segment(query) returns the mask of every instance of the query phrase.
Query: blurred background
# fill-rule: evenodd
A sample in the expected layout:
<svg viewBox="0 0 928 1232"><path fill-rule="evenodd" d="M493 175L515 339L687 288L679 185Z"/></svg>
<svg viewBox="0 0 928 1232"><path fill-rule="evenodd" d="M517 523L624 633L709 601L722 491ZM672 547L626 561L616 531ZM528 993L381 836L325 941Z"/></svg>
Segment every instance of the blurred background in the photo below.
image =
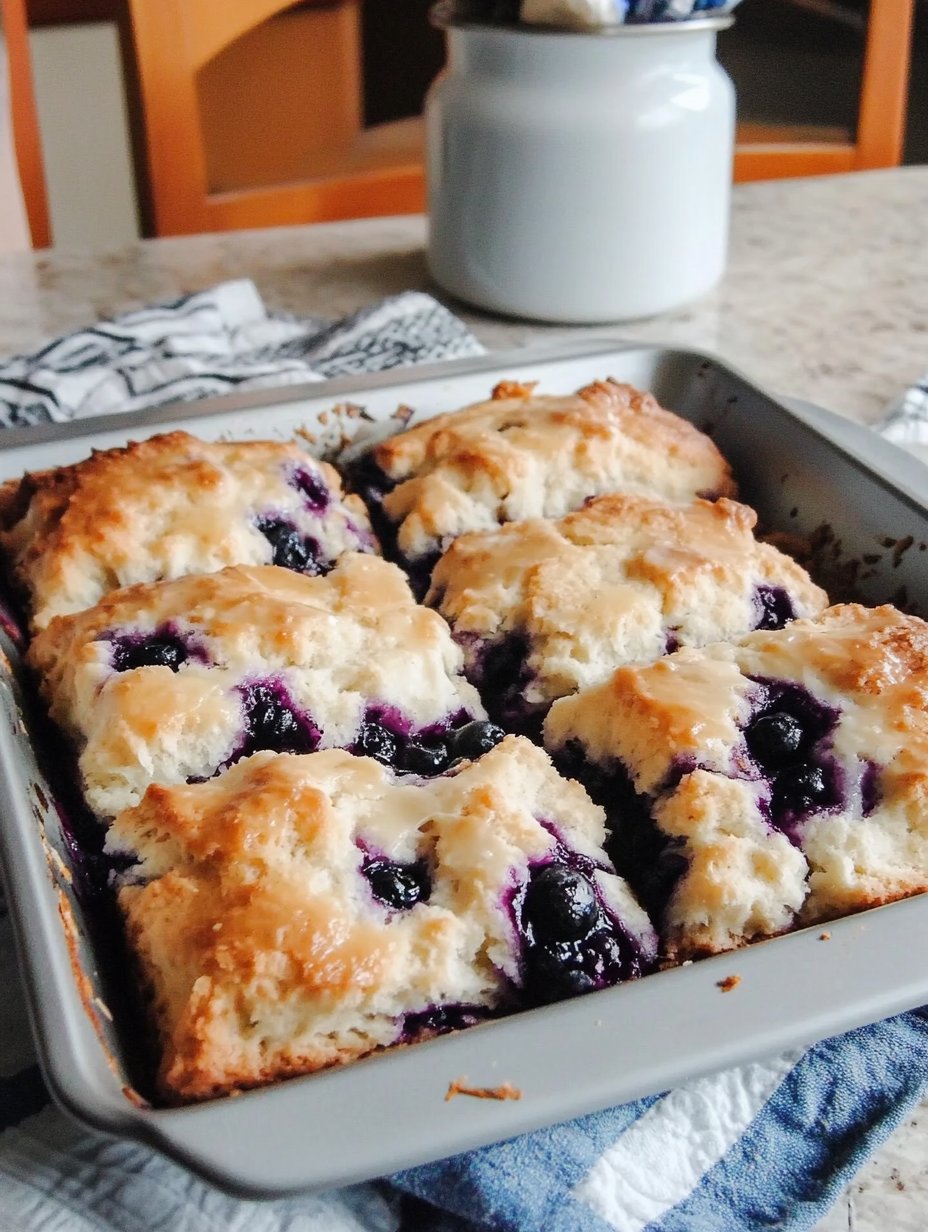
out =
<svg viewBox="0 0 928 1232"><path fill-rule="evenodd" d="M132 150L132 112L126 96L119 30L120 0L27 0L29 38L53 233L56 245L75 246L118 243L140 234L139 200ZM309 0L271 18L235 41L200 73L198 84L211 180L218 185L270 184L296 177L319 156L331 134L331 101L344 79L334 52L329 73L320 70L320 58L306 55L307 39L320 41L320 10L342 10L341 0ZM734 80L739 100L739 119L761 133L782 128L813 132L818 140L846 140L856 123L868 0L741 0L734 28L719 37L719 58ZM361 124L365 129L418 115L426 89L444 61L443 37L427 20L431 0L362 0L357 31L362 47ZM928 163L928 0L917 0L903 162ZM345 98L346 116L358 104Z"/></svg>

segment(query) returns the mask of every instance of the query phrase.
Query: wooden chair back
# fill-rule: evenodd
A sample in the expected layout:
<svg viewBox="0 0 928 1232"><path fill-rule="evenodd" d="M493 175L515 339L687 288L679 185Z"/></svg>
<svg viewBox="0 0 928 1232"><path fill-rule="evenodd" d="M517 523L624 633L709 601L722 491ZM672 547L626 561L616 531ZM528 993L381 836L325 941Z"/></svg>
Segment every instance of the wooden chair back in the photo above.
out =
<svg viewBox="0 0 928 1232"><path fill-rule="evenodd" d="M421 124L409 122L363 130L360 0L117 0L143 235L166 235L301 223L415 211L425 207Z"/></svg>
<svg viewBox="0 0 928 1232"><path fill-rule="evenodd" d="M0 0L0 20L7 58L12 131L16 160L32 245L36 248L48 247L52 240L43 159L34 93L26 13L24 0Z"/></svg>
<svg viewBox="0 0 928 1232"><path fill-rule="evenodd" d="M735 181L743 181L846 172L899 165L902 155L906 121L914 0L870 0L856 134L839 134L825 130L780 128L747 124L739 124L735 156Z"/></svg>

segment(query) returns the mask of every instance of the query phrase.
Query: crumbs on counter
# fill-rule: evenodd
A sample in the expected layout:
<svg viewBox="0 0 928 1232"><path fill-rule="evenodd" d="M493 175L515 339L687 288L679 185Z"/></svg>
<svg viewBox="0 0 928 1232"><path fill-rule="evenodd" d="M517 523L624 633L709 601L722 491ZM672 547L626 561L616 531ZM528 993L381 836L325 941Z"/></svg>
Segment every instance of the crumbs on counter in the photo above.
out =
<svg viewBox="0 0 928 1232"><path fill-rule="evenodd" d="M475 1087L470 1085L467 1076L454 1080L450 1083L444 1098L446 1103L458 1095L465 1095L477 1098L501 1101L522 1099L522 1091L511 1083L507 1082L495 1087Z"/></svg>
<svg viewBox="0 0 928 1232"><path fill-rule="evenodd" d="M717 986L724 992L729 992L735 989L741 982L741 976L734 974L728 976L717 982Z"/></svg>
<svg viewBox="0 0 928 1232"><path fill-rule="evenodd" d="M831 933L828 931L824 931L819 934L819 940L823 941L827 941L831 939Z"/></svg>

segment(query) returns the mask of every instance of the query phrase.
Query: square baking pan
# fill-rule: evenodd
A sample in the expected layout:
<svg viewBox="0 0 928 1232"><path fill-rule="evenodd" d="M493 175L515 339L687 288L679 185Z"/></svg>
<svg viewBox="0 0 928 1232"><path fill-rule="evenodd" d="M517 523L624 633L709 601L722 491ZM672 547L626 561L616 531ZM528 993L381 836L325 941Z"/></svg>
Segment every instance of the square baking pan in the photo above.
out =
<svg viewBox="0 0 928 1232"><path fill-rule="evenodd" d="M928 896L916 897L647 977L637 982L533 1010L231 1098L178 1108L151 1107L133 1089L134 1025L121 1014L113 958L95 946L92 924L81 903L78 853L40 767L42 757L13 641L2 635L5 655L0 678L0 853L41 1064L55 1100L81 1121L100 1130L150 1144L227 1190L253 1198L347 1184L445 1156L672 1086L718 1069L792 1047L928 1002L928 965L919 960L928 942ZM0 436L0 479L84 458L90 451L180 427L209 439L299 436L322 452L399 429L407 422L485 398L498 379L538 380L540 393L570 392L594 379L611 376L653 391L660 402L711 433L732 464L745 501L757 508L763 527L811 538L835 598L896 602L919 614L928 613L928 469L854 423L805 404L786 404L713 357L695 352L598 340L249 394L39 429L11 429ZM473 1087L511 1089L509 1099L447 1098L454 1082L466 1079Z"/></svg>

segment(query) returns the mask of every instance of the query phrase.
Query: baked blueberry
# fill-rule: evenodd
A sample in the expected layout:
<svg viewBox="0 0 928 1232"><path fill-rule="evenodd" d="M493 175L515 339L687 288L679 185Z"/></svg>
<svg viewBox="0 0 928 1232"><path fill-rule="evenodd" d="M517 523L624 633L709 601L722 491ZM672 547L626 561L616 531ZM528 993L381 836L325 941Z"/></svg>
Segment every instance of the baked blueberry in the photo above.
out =
<svg viewBox="0 0 928 1232"><path fill-rule="evenodd" d="M752 757L765 769L774 769L784 765L799 752L805 737L805 731L800 721L794 716L784 711L774 711L758 716L745 731L745 738Z"/></svg>
<svg viewBox="0 0 928 1232"><path fill-rule="evenodd" d="M450 734L450 755L453 760L462 759L475 760L493 748L503 740L506 734L502 728L491 722L483 720L473 720Z"/></svg>
<svg viewBox="0 0 928 1232"><path fill-rule="evenodd" d="M112 664L116 672L124 672L147 666L164 666L175 672L188 660L189 654L186 646L178 636L169 633L147 636L130 636L113 638Z"/></svg>
<svg viewBox="0 0 928 1232"><path fill-rule="evenodd" d="M249 687L242 692L246 717L246 741L242 756L263 750L285 753L304 753L314 751L318 743L319 734L311 724L302 721L278 694L270 686L258 684Z"/></svg>
<svg viewBox="0 0 928 1232"><path fill-rule="evenodd" d="M818 766L810 763L783 769L776 777L774 793L775 804L780 809L795 813L806 812L826 802L830 795L828 783L824 771Z"/></svg>
<svg viewBox="0 0 928 1232"><path fill-rule="evenodd" d="M313 575L321 572L318 545L311 540L302 536L292 524L280 519L265 518L258 521L257 527L272 546L272 564L298 572Z"/></svg>
<svg viewBox="0 0 928 1232"><path fill-rule="evenodd" d="M405 1042L412 1042L425 1036L444 1033L469 1027L490 1017L492 1012L488 1007L475 1004L450 1003L432 1006L424 1010L411 1012L404 1016L401 1039Z"/></svg>
<svg viewBox="0 0 928 1232"><path fill-rule="evenodd" d="M373 897L384 905L397 910L409 910L419 902L428 901L431 888L429 873L424 861L419 861L409 864L402 864L383 859L375 859L367 862L362 870L369 883Z"/></svg>
<svg viewBox="0 0 928 1232"><path fill-rule="evenodd" d="M870 816L880 804L882 799L882 789L880 769L878 765L871 761L867 761L864 766L860 787L862 807L864 816Z"/></svg>
<svg viewBox="0 0 928 1232"><path fill-rule="evenodd" d="M301 467L294 471L291 480L294 487L303 494L306 499L307 508L314 513L322 513L329 505L331 498L330 490L322 478L309 470Z"/></svg>
<svg viewBox="0 0 928 1232"><path fill-rule="evenodd" d="M402 767L404 771L424 777L430 777L443 773L449 766L448 748L443 744L431 746L425 745L411 740L406 746L402 755Z"/></svg>
<svg viewBox="0 0 928 1232"><path fill-rule="evenodd" d="M782 587L758 586L755 592L755 604L758 614L757 622L755 628L759 630L778 630L794 619L796 614L790 597Z"/></svg>
<svg viewBox="0 0 928 1232"><path fill-rule="evenodd" d="M534 938L539 941L573 941L585 937L600 919L600 910L593 885L583 874L562 864L553 863L544 866L535 873L526 891L523 912L524 920L530 924Z"/></svg>
<svg viewBox="0 0 928 1232"><path fill-rule="evenodd" d="M397 736L379 723L370 719L365 719L361 725L356 742L351 751L357 755L370 757L387 766L396 766L399 744Z"/></svg>
<svg viewBox="0 0 928 1232"><path fill-rule="evenodd" d="M529 952L529 986L533 999L545 1004L592 991L597 987L595 977L587 968L583 951L577 942L563 941L553 941L531 948Z"/></svg>

